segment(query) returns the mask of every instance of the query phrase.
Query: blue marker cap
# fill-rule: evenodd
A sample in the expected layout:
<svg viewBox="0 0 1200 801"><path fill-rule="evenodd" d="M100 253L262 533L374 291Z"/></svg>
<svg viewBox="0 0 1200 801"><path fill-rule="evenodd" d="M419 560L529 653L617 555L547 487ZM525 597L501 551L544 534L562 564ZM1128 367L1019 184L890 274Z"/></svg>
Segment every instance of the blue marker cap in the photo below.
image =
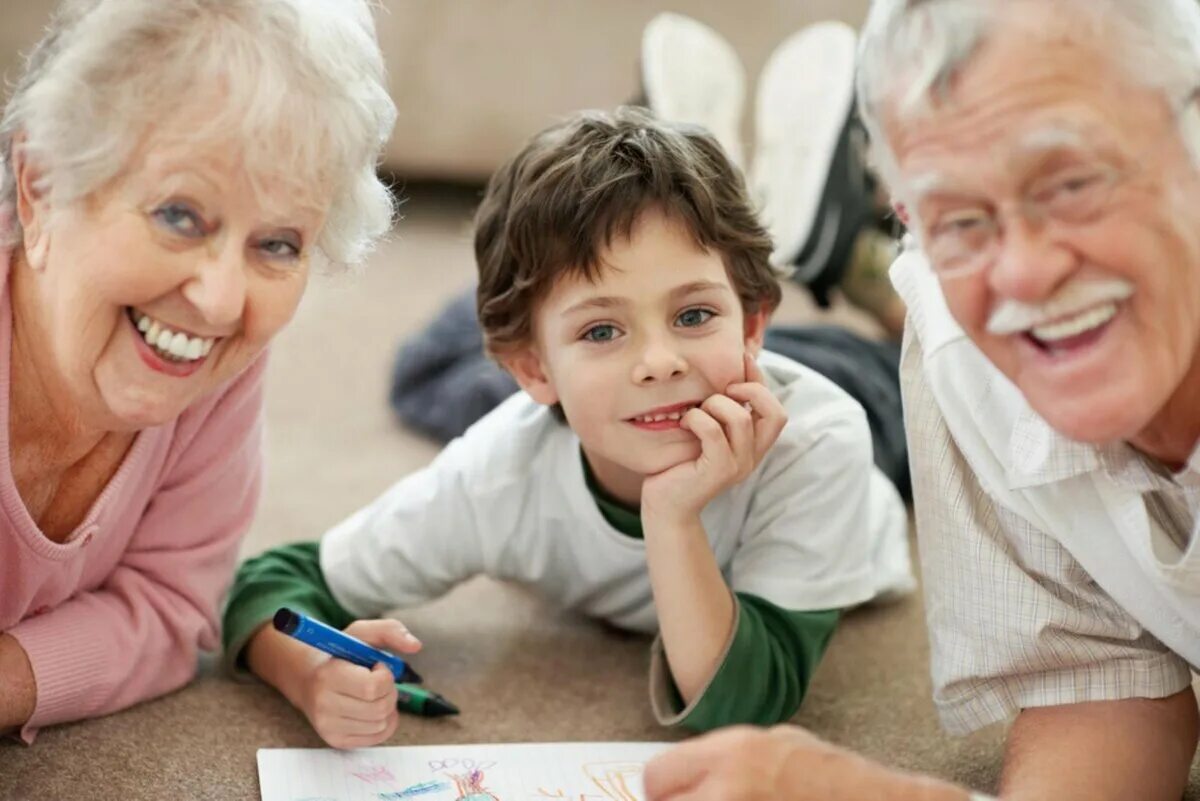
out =
<svg viewBox="0 0 1200 801"><path fill-rule="evenodd" d="M391 670L397 682L406 683L421 683L422 679L404 660L390 653L369 645L343 632L305 615L286 608L279 608L273 619L274 628L283 633L333 656L370 669L376 664L383 663Z"/></svg>

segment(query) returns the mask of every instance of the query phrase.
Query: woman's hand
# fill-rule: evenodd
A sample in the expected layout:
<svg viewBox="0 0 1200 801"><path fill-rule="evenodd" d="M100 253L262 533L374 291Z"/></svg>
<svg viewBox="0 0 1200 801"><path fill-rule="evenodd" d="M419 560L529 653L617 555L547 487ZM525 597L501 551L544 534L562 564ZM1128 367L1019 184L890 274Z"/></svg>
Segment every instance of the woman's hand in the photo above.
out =
<svg viewBox="0 0 1200 801"><path fill-rule="evenodd" d="M775 396L763 383L763 375L750 354L744 356L746 381L729 385L723 394L712 395L699 407L688 412L679 423L681 427L692 432L701 442L701 454L696 460L680 464L647 478L643 484L641 501L643 518L671 524L679 524L697 517L707 503L722 492L746 479L758 465L778 437L787 421L786 411Z"/></svg>
<svg viewBox="0 0 1200 801"><path fill-rule="evenodd" d="M23 726L30 718L35 710L37 697L36 684L31 664L26 653L15 638L5 633L0 633L0 733Z"/></svg>

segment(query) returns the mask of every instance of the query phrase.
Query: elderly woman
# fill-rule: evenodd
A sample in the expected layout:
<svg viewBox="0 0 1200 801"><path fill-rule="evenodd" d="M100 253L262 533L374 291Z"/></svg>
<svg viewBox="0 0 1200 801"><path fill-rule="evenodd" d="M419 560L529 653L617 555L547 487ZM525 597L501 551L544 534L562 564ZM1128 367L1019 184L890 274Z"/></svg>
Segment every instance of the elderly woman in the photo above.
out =
<svg viewBox="0 0 1200 801"><path fill-rule="evenodd" d="M945 727L958 734L1015 717L1000 787L1003 798L1172 800L1181 797L1197 744L1197 708L1191 673L1200 663L1200 204L1200 5L1191 0L877 0L863 38L860 98L882 166L920 247L901 257L891 273L911 312L902 375L930 629L936 704ZM965 789L893 772L787 727L767 733L737 731L682 747L651 766L645 779L650 799L966 799Z"/></svg>
<svg viewBox="0 0 1200 801"><path fill-rule="evenodd" d="M365 0L68 0L31 58L0 123L0 419L0 731L17 729L28 743L40 726L111 712L178 688L194 674L198 652L218 647L218 605L261 491L263 378L266 346L294 314L312 265L356 263L392 222L393 201L373 170L395 117Z"/></svg>

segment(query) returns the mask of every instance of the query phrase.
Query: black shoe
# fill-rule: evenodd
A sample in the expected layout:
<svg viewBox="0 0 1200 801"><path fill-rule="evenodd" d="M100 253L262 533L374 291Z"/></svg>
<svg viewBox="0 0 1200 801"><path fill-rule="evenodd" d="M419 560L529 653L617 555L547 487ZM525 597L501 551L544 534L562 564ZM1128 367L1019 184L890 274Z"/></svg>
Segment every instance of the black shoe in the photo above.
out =
<svg viewBox="0 0 1200 801"><path fill-rule="evenodd" d="M757 143L752 183L764 220L775 242L774 264L793 268L793 279L809 288L819 303L827 305L829 291L836 286L848 265L859 230L874 220L874 188L864 158L865 135L854 114L855 32L842 22L824 22L807 27L784 41L771 55L760 79L757 97Z"/></svg>

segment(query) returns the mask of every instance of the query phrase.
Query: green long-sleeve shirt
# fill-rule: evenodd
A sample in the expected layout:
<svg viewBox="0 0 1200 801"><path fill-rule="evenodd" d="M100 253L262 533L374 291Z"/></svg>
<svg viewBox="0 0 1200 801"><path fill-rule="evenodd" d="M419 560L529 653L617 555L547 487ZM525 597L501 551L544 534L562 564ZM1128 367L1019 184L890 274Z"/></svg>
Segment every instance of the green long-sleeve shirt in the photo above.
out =
<svg viewBox="0 0 1200 801"><path fill-rule="evenodd" d="M807 611L786 610L750 593L737 593L737 622L725 656L704 693L685 708L668 674L666 694L674 715L669 722L698 732L735 723L768 725L789 719L798 709L812 675L825 650L841 615L839 610ZM239 569L225 610L223 636L228 661L235 665L249 637L284 605L342 629L356 618L336 601L320 568L318 541L280 546L244 563ZM625 508L606 496L589 476L589 487L603 515L615 529L630 537L642 538L641 521L636 511Z"/></svg>

